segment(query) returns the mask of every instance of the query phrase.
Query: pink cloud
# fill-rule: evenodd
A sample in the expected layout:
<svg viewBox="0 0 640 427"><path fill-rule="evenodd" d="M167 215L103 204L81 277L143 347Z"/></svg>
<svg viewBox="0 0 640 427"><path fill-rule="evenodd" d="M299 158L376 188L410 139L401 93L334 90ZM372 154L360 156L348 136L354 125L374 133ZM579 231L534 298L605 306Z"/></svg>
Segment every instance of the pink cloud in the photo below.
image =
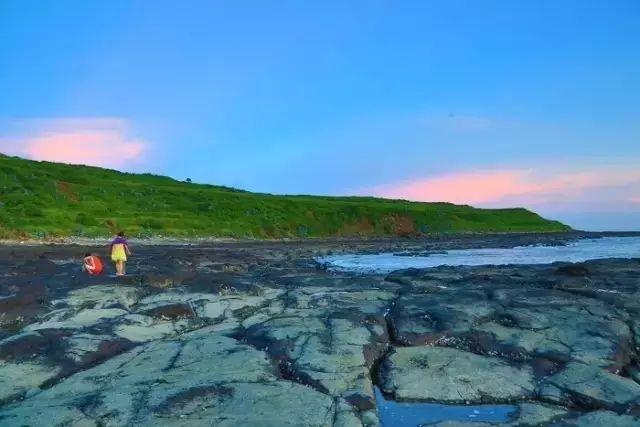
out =
<svg viewBox="0 0 640 427"><path fill-rule="evenodd" d="M26 140L24 150L28 157L39 160L79 164L87 164L100 166L123 165L130 161L138 159L144 150L144 144L136 140L124 140L119 133L104 131L82 131L76 132L43 134L31 140Z"/></svg>
<svg viewBox="0 0 640 427"><path fill-rule="evenodd" d="M527 190L521 181L523 173L519 171L496 171L487 173L469 173L451 174L428 178L396 184L382 186L373 190L374 194L385 197L425 201L446 201L454 203L468 203L473 204L496 200L507 194L513 194Z"/></svg>
<svg viewBox="0 0 640 427"><path fill-rule="evenodd" d="M129 122L119 119L103 118L92 118L88 119L75 118L69 119L29 121L20 135L8 140L0 140L0 151L33 159L76 164L82 164L106 167L123 167L142 160L147 145L143 140L130 136Z"/></svg>
<svg viewBox="0 0 640 427"><path fill-rule="evenodd" d="M606 193L607 189L621 187L623 192L625 187L636 183L640 185L640 171L632 170L612 170L600 169L584 172L555 173L547 171L542 173L533 169L516 169L510 170L484 171L448 174L376 187L368 191L378 196L421 201L445 201L460 204L467 204L485 206L515 206L565 205L569 203L584 203L592 197L597 201L607 197L600 194L596 197L595 192Z"/></svg>

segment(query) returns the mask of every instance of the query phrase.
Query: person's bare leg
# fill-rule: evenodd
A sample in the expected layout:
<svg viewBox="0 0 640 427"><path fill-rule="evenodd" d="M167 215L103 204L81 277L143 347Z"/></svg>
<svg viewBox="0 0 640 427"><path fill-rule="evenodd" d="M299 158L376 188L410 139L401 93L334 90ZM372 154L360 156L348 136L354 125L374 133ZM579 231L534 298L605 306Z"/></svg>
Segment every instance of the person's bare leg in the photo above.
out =
<svg viewBox="0 0 640 427"><path fill-rule="evenodd" d="M122 261L116 261L116 275L122 275Z"/></svg>
<svg viewBox="0 0 640 427"><path fill-rule="evenodd" d="M126 275L126 263L127 262L123 261L121 263L121 271L122 275Z"/></svg>

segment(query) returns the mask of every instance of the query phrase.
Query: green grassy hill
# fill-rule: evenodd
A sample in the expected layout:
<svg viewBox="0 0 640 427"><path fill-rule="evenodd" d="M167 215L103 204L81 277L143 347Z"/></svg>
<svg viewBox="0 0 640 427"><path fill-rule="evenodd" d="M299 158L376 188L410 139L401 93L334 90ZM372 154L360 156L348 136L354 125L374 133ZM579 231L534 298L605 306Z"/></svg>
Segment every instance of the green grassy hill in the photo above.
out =
<svg viewBox="0 0 640 427"><path fill-rule="evenodd" d="M445 203L421 203L365 197L284 196L254 193L217 186L180 182L170 178L145 174L130 174L100 168L33 161L0 155L0 237L11 238L69 236L101 237L122 229L130 236L184 236L255 238L351 236L416 235L433 232L489 232L526 231L547 232L569 230L567 226L555 221L549 221L525 209L482 209Z"/></svg>

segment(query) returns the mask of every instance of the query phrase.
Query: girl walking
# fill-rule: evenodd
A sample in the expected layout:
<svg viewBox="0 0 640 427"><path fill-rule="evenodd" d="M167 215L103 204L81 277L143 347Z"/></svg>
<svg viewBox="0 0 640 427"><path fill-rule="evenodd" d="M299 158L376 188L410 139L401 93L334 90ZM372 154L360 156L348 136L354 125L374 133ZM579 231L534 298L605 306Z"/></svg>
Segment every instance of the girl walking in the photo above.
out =
<svg viewBox="0 0 640 427"><path fill-rule="evenodd" d="M127 260L127 256L131 256L131 252L129 249L128 244L124 237L124 233L120 231L111 243L110 248L111 259L115 263L116 271L116 276L122 276L126 275L125 264Z"/></svg>

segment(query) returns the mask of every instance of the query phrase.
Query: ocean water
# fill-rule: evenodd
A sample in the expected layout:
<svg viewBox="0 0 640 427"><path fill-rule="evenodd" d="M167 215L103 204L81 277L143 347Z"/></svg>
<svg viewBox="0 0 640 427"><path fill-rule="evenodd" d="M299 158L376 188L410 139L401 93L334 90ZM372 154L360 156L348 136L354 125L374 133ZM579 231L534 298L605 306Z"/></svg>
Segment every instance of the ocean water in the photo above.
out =
<svg viewBox="0 0 640 427"><path fill-rule="evenodd" d="M434 253L423 256L404 255L396 253L388 253L361 255L338 255L319 258L319 262L327 263L329 270L363 272L376 272L383 273L406 268L426 268L447 265L453 266L462 265L493 265L516 264L546 264L559 261L572 262L580 262L593 259L612 258L640 258L640 237L606 237L595 239L584 239L575 241L563 246L524 246L512 248L492 248L453 250L446 251L442 253Z"/></svg>

